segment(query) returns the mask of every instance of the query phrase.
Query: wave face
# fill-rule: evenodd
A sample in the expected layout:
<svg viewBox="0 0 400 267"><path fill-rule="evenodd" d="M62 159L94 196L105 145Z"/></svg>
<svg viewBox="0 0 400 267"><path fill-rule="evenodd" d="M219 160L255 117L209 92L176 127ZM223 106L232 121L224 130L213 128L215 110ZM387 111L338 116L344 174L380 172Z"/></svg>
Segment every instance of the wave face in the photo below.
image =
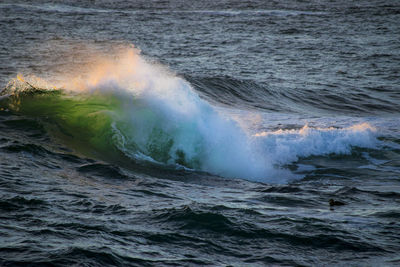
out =
<svg viewBox="0 0 400 267"><path fill-rule="evenodd" d="M366 123L343 128L313 128L306 126L300 129L266 131L256 132L249 130L245 121L237 121L222 109L218 109L200 97L187 81L175 75L162 66L150 63L143 58L135 48L124 48L110 56L97 55L95 62L89 65L84 75L74 74L57 78L54 86L48 81L35 77L24 78L20 75L9 83L2 93L6 107L15 112L39 118L54 135L79 152L107 160L118 158L128 158L132 160L204 171L227 177L235 177L267 181L281 182L294 177L289 171L282 167L303 157L332 154L350 154L353 147L373 148L377 146L376 129Z"/></svg>

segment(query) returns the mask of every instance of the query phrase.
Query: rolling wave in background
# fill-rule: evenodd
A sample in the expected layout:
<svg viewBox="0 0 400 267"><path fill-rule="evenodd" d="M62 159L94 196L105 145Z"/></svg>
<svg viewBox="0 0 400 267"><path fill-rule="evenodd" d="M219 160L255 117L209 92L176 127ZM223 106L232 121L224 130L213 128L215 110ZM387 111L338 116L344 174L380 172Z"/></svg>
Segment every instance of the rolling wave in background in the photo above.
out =
<svg viewBox="0 0 400 267"><path fill-rule="evenodd" d="M184 78L179 77L160 64L152 63L140 55L140 51L132 47L126 47L108 55L100 54L93 56L92 62L79 71L44 79L34 76L20 76L10 81L1 94L1 105L13 112L37 118L55 138L81 154L118 164L133 162L174 168L204 171L226 177L241 178L266 182L281 183L299 177L288 169L287 165L303 157L337 154L351 154L354 147L367 148L375 148L380 145L378 129L367 123L362 123L340 128L328 127L324 128L305 126L299 129L289 129L263 130L263 125L249 127L246 119L237 119L224 109L211 104L197 93Z"/></svg>

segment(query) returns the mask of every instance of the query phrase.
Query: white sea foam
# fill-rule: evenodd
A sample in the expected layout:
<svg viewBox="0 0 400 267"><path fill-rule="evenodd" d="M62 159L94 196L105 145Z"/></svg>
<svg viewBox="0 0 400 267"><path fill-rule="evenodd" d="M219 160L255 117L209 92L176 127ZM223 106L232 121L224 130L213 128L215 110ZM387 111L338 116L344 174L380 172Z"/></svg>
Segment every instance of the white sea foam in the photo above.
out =
<svg viewBox="0 0 400 267"><path fill-rule="evenodd" d="M255 135L263 149L267 153L274 156L275 163L283 164L295 161L300 157L306 157L316 155L325 155L333 153L338 154L350 154L353 147L374 148L378 143L376 136L376 129L367 123L363 123L344 128L311 128L306 125L301 130L281 130L270 132L262 132Z"/></svg>

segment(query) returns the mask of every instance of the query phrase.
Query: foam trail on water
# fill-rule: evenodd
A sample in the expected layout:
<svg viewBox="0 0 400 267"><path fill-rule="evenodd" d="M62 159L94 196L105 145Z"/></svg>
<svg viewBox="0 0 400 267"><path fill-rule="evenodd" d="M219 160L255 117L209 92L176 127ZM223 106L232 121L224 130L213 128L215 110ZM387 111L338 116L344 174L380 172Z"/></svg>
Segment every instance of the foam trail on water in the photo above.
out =
<svg viewBox="0 0 400 267"><path fill-rule="evenodd" d="M350 154L353 147L373 148L377 146L378 142L376 138L376 129L367 123L363 123L340 129L334 128L311 128L306 125L301 130L281 130L270 132L262 132L254 135L258 140L264 151L269 154L274 155L275 161L280 164L297 161L299 157L306 157L315 155L340 154Z"/></svg>
<svg viewBox="0 0 400 267"><path fill-rule="evenodd" d="M252 179L269 182L283 182L292 176L290 172L280 167L294 161L301 157L334 153L351 153L352 146L367 147L374 147L377 143L375 135L376 130L368 124L364 124L341 129L328 128L324 129L304 127L300 130L265 132L251 135L240 126L238 122L220 114L214 107L200 97L188 82L172 73L164 67L147 62L135 48L128 48L110 56L98 56L93 64L88 64L86 71L56 78L56 87L62 87L68 99L76 97L76 101L100 95L104 99L116 99L117 105L113 105L113 110L107 110L106 115L112 121L109 126L111 134L106 142L110 142L121 151L132 158L168 164L175 164L224 176ZM100 110L87 114L88 125L95 123L94 118L98 119ZM70 109L79 106L70 104Z"/></svg>

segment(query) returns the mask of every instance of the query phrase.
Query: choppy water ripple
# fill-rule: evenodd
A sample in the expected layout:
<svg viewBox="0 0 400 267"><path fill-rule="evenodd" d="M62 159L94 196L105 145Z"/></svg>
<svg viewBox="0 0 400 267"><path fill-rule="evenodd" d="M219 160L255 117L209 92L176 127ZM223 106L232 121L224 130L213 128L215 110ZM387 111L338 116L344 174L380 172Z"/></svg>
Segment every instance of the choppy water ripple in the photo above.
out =
<svg viewBox="0 0 400 267"><path fill-rule="evenodd" d="M0 2L0 85L2 89L0 99L0 265L5 266L261 266L382 265L395 266L399 264L400 216L400 93L398 84L400 51L400 5L395 1L250 1L79 1L18 1ZM113 65L102 76L110 83L93 79L87 94L60 93L43 81L59 82L72 72L83 79L89 77L92 60L100 55L118 56L114 51L133 43L141 52L141 67L148 71L132 80L137 88L146 83L151 85L132 95L120 78L125 77L120 64ZM161 131L132 133L134 127L157 121ZM155 89L168 87L176 95L168 96ZM188 119L179 112L182 105L190 111ZM329 205L330 198L346 205ZM127 122L120 118L137 120L116 125L111 122ZM170 125L181 125L177 134ZM170 143L164 132L174 137Z"/></svg>

